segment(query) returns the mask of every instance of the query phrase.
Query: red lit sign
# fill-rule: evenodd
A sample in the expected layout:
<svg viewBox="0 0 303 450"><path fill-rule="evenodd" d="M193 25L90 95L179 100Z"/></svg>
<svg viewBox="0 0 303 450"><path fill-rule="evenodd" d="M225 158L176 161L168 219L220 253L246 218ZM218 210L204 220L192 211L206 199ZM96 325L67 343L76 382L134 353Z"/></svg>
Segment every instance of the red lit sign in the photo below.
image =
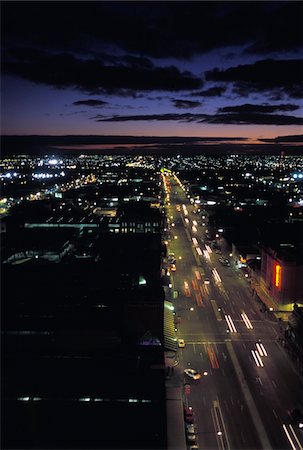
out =
<svg viewBox="0 0 303 450"><path fill-rule="evenodd" d="M281 281L282 269L281 265L277 264L276 263L275 269L275 273L274 278L275 286L278 288L282 287L281 286Z"/></svg>

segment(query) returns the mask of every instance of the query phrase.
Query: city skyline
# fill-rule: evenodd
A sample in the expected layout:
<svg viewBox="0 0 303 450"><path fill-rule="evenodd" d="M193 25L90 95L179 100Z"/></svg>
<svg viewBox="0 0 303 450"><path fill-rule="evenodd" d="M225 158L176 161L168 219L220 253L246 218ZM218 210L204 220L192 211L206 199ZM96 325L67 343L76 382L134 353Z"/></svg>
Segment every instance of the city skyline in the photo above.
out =
<svg viewBox="0 0 303 450"><path fill-rule="evenodd" d="M247 143L261 143L281 137L302 134L302 87L300 69L302 54L302 4L298 2L189 2L135 2L59 2L2 2L2 135L85 135L209 137L226 138L246 138Z"/></svg>

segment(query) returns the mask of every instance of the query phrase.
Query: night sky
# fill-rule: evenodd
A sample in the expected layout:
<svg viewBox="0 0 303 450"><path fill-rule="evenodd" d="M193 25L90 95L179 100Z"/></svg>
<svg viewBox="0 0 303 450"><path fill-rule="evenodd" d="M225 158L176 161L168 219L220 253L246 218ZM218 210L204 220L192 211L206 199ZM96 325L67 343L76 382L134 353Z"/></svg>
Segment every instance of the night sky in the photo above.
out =
<svg viewBox="0 0 303 450"><path fill-rule="evenodd" d="M302 2L109 2L1 2L2 30L2 83L1 88L2 118L2 135L98 135L236 137L247 137L252 142L258 139L302 134L302 55L303 13Z"/></svg>

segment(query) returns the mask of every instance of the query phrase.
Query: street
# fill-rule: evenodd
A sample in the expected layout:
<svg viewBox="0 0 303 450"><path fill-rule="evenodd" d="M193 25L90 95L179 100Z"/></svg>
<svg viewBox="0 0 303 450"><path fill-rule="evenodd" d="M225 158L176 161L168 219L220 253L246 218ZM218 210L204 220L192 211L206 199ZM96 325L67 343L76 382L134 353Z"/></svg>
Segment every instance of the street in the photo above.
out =
<svg viewBox="0 0 303 450"><path fill-rule="evenodd" d="M167 250L174 253L176 258L176 272L171 272L172 286L172 295L176 317L180 318L177 327L177 336L185 340L185 348L179 348L179 363L175 370L178 383L191 383L190 393L184 394L184 403L193 407L197 432L197 444L204 449L303 449L302 431L290 424L288 412L297 406L298 399L302 392L302 382L284 351L277 342L279 332L277 322L270 320L260 311L260 307L251 294L246 279L232 266L222 266L219 261L221 255L212 249L205 236L205 227L201 223L201 215L195 214L180 181L176 176L163 176L166 187L167 198L166 206L167 216L170 220L170 239ZM202 375L200 380L192 380L182 372L187 368L193 368Z"/></svg>

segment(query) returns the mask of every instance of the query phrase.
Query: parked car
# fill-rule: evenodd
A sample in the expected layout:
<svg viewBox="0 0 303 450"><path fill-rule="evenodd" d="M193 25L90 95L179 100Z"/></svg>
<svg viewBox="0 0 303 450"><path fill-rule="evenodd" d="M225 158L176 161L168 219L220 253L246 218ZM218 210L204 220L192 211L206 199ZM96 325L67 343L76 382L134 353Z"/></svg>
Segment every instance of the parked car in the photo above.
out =
<svg viewBox="0 0 303 450"><path fill-rule="evenodd" d="M186 433L186 437L188 442L193 443L195 443L197 438L195 434L190 433Z"/></svg>
<svg viewBox="0 0 303 450"><path fill-rule="evenodd" d="M188 424L186 424L186 431L189 433L195 434L196 430L195 429L195 425L192 423Z"/></svg>
<svg viewBox="0 0 303 450"><path fill-rule="evenodd" d="M184 408L184 414L185 422L192 424L194 421L194 415L193 408L190 406Z"/></svg>
<svg viewBox="0 0 303 450"><path fill-rule="evenodd" d="M191 369L185 369L184 372L186 375L195 380L199 380L201 378L201 374L199 373L195 370L190 368Z"/></svg>
<svg viewBox="0 0 303 450"><path fill-rule="evenodd" d="M180 348L184 348L185 346L185 341L182 339L178 339L178 347Z"/></svg>

